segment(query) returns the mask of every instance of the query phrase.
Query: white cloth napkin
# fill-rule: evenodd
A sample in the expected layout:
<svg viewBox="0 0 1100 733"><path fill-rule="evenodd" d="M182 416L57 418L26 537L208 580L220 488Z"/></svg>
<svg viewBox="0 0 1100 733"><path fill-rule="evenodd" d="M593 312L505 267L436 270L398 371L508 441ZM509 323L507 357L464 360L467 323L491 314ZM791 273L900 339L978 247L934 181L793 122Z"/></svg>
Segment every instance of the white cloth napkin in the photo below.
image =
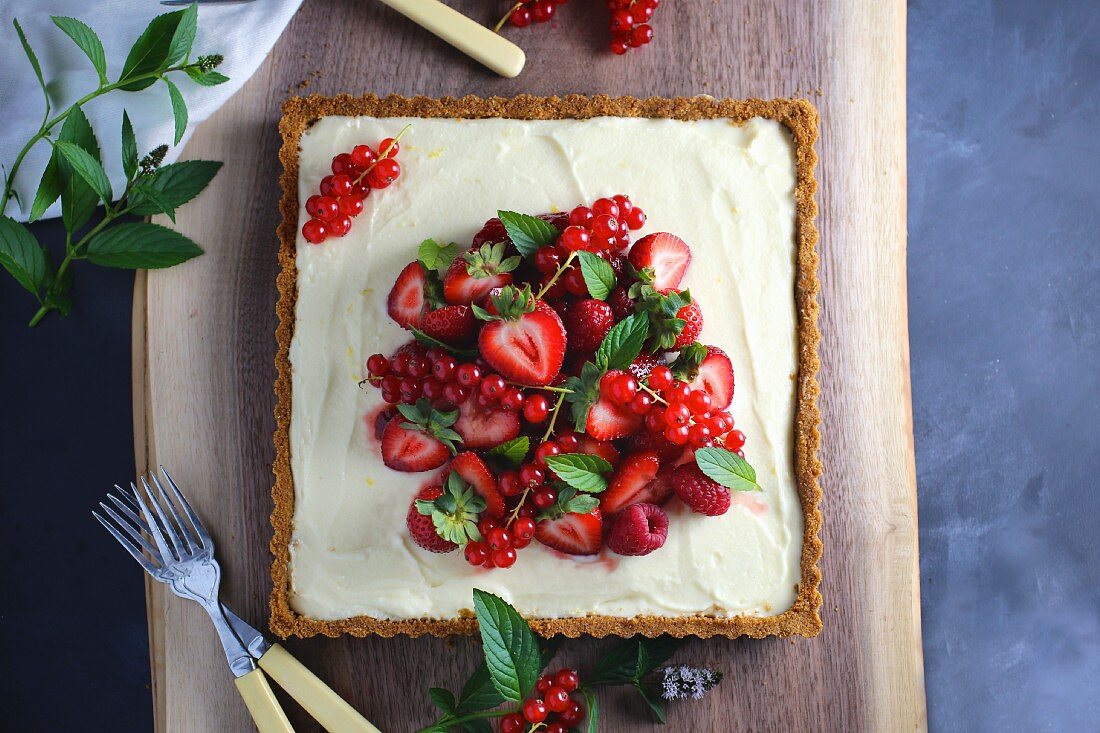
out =
<svg viewBox="0 0 1100 733"><path fill-rule="evenodd" d="M177 9L161 5L157 0L0 0L0 164L9 167L24 143L38 130L44 109L41 91L11 22L17 17L40 61L55 113L98 86L98 77L86 56L51 20L50 15L71 16L89 25L104 43L110 80L117 79L130 46L154 16ZM201 87L181 72L171 75L186 100L189 111L188 131L180 145L170 149L166 162L177 157L194 126L206 119L244 84L262 62L298 8L302 0L259 0L242 4L201 4L198 13L198 30L191 57L219 53L226 58L218 70L231 80L216 87ZM160 144L172 144L174 126L167 86L159 83L139 92L113 91L90 102L84 109L97 135L104 163L114 190L121 191L125 181L120 163L122 110L127 110L136 132L139 156ZM52 148L43 140L24 159L15 182L24 209L9 201L3 213L24 221ZM60 214L60 203L55 203L44 218Z"/></svg>

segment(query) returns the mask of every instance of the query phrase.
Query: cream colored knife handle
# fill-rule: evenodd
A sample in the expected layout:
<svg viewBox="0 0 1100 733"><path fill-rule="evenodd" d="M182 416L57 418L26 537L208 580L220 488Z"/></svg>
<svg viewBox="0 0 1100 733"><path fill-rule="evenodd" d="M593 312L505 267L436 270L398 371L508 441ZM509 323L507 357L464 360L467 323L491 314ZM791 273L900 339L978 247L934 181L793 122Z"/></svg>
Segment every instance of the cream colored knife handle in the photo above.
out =
<svg viewBox="0 0 1100 733"><path fill-rule="evenodd" d="M353 707L340 697L309 670L278 644L273 644L258 661L259 665L274 681L303 707L328 733L381 733L378 729L359 714Z"/></svg>
<svg viewBox="0 0 1100 733"><path fill-rule="evenodd" d="M510 78L517 76L522 70L525 63L525 54L519 47L464 15L436 0L381 0L386 4L502 76Z"/></svg>
<svg viewBox="0 0 1100 733"><path fill-rule="evenodd" d="M255 669L243 676L235 679L235 683L260 733L294 733L293 729L276 699L261 669Z"/></svg>

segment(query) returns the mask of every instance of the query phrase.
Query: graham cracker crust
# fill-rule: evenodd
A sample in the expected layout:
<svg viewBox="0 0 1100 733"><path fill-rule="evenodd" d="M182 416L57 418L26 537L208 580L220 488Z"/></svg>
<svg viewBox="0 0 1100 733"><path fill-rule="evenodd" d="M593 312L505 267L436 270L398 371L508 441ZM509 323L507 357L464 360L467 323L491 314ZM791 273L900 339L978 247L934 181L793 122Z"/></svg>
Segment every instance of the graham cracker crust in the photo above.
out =
<svg viewBox="0 0 1100 733"><path fill-rule="evenodd" d="M271 551L273 588L270 600L270 629L281 637L350 634L356 636L432 635L473 634L478 629L475 618L386 620L363 616L333 621L311 619L290 608L289 544L292 536L295 493L290 461L291 375L289 351L294 329L297 293L296 236L298 221L298 159L300 135L315 121L324 116L421 117L537 119L583 119L601 116L664 118L683 120L723 118L744 122L756 116L775 120L790 129L795 145L797 270L795 288L799 336L795 455L797 488L805 523L798 596L790 609L773 617L651 616L621 617L599 616L529 619L532 629L544 636L655 636L659 635L711 637L815 636L822 630L819 560L821 556L821 476L818 395L819 291L814 167L817 162L818 112L806 100L780 99L647 98L592 96L485 98L470 96L455 98L351 96L321 97L293 97L285 101L279 127L283 142L279 157L285 169L279 180L282 188L278 288L276 419Z"/></svg>

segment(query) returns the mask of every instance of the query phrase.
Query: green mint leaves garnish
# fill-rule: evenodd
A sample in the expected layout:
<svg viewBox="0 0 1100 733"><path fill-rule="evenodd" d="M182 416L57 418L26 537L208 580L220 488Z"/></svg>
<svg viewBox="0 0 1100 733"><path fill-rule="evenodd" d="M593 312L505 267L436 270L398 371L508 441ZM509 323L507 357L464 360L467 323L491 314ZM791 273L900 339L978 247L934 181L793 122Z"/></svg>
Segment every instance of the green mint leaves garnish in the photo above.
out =
<svg viewBox="0 0 1100 733"><path fill-rule="evenodd" d="M474 588L474 608L478 619L484 654L491 682L505 701L521 703L534 688L542 667L541 651L537 639L527 623L514 608L497 596Z"/></svg>
<svg viewBox="0 0 1100 733"><path fill-rule="evenodd" d="M648 334L649 322L645 315L635 313L620 321L608 332L596 353L596 365L605 369L627 369L640 354Z"/></svg>
<svg viewBox="0 0 1100 733"><path fill-rule="evenodd" d="M616 276L609 262L603 258L593 253L579 250L578 255L582 275L591 297L603 301L607 299L616 284Z"/></svg>
<svg viewBox="0 0 1100 733"><path fill-rule="evenodd" d="M485 452L486 457L499 459L513 469L520 466L526 457L530 449L530 438L527 436L520 436L500 444Z"/></svg>
<svg viewBox="0 0 1100 733"><path fill-rule="evenodd" d="M418 260L427 271L434 271L440 275L444 275L457 255L458 249L457 244L451 243L442 246L433 239L429 238L420 243L418 250Z"/></svg>
<svg viewBox="0 0 1100 733"><path fill-rule="evenodd" d="M755 471L747 461L731 451L721 448L706 447L698 449L695 454L695 459L698 466L704 474L721 485L736 491L763 491L762 487L757 483Z"/></svg>
<svg viewBox="0 0 1100 733"><path fill-rule="evenodd" d="M572 454L562 454L546 457L546 464L561 480L576 490L591 493L598 493L604 491L608 485L608 478L613 470L612 464L597 455L578 453Z"/></svg>
<svg viewBox="0 0 1100 733"><path fill-rule="evenodd" d="M555 241L559 237L559 232L554 226L543 220L533 216L509 211L498 211L498 216L509 237L516 248L524 258L532 257L538 249Z"/></svg>
<svg viewBox="0 0 1100 733"><path fill-rule="evenodd" d="M457 454L457 444L462 443L462 437L452 428L458 417L458 411L439 411L432 408L430 401L426 398L420 398L414 405L400 404L396 406L399 412L407 420L400 425L406 429L422 432L435 438L448 447L452 454Z"/></svg>
<svg viewBox="0 0 1100 733"><path fill-rule="evenodd" d="M590 408L600 398L600 389L599 382L606 370L602 369L592 362L584 362L580 376L569 377L562 386L571 391L565 395L565 399L570 405L575 430L582 433L585 429Z"/></svg>
<svg viewBox="0 0 1100 733"><path fill-rule="evenodd" d="M480 541L482 537L477 527L478 515L486 509L486 503L457 472L452 471L448 476L443 494L433 500L417 499L416 504L417 511L421 514L431 517L437 533L440 537L461 546L472 540Z"/></svg>

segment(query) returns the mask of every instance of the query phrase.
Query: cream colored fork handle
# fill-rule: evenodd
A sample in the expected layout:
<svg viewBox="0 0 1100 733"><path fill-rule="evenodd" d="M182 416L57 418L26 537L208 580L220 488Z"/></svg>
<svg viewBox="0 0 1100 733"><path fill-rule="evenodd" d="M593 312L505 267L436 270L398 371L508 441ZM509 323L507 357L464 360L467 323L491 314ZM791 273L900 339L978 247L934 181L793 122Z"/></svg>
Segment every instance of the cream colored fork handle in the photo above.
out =
<svg viewBox="0 0 1100 733"><path fill-rule="evenodd" d="M303 665L278 644L273 644L258 661L261 668L284 690L301 705L328 733L380 733L379 729L366 720L349 704L339 696Z"/></svg>
<svg viewBox="0 0 1100 733"><path fill-rule="evenodd" d="M436 0L381 0L386 4L502 76L512 78L519 74L525 64L525 54L519 47L464 15Z"/></svg>
<svg viewBox="0 0 1100 733"><path fill-rule="evenodd" d="M293 729L276 699L261 669L256 669L235 680L235 684L245 703L257 728L260 733L294 733Z"/></svg>

